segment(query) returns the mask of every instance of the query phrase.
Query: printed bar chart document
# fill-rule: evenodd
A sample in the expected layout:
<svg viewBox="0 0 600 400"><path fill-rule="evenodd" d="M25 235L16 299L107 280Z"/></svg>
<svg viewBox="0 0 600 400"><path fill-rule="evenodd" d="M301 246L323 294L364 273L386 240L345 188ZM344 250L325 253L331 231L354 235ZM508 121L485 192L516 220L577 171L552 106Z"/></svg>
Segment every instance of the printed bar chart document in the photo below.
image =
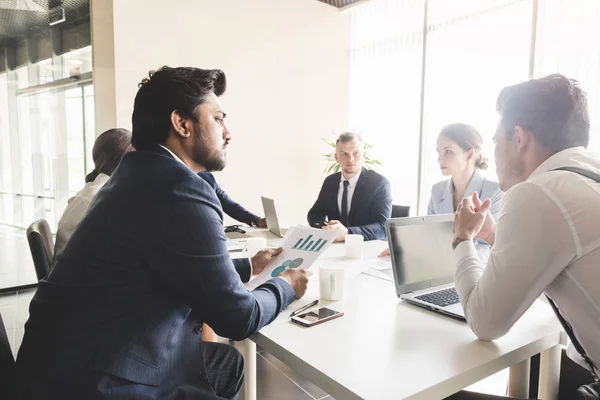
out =
<svg viewBox="0 0 600 400"><path fill-rule="evenodd" d="M334 230L325 230L301 226L292 226L287 231L283 239L282 253L271 261L270 265L246 285L251 289L253 289L272 278L276 277L285 270L291 268L299 268L308 269L327 249L335 240L339 232Z"/></svg>

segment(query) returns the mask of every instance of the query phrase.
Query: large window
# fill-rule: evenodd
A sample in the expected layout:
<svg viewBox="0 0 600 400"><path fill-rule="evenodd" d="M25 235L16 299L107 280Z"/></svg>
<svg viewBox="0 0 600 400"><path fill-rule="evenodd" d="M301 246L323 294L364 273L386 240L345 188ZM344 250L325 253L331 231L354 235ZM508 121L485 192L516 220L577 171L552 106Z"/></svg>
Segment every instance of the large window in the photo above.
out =
<svg viewBox="0 0 600 400"><path fill-rule="evenodd" d="M600 114L600 28L596 16L600 15L600 2L593 0L578 1L576 6L567 0L371 0L352 11L350 61L350 127L362 132L368 142L374 145L373 156L383 162L381 170L392 182L394 203L412 206L420 215L425 213L432 185L442 179L437 163L436 138L441 128L446 124L462 122L474 125L484 136L484 155L490 159L489 175L495 177L492 137L498 120L494 103L502 87L533 77L539 77L554 73L561 73L581 81L588 93L593 128L591 146L592 150L600 150L600 135L596 134Z"/></svg>
<svg viewBox="0 0 600 400"><path fill-rule="evenodd" d="M537 16L537 31L534 57L534 75L538 77L558 72L580 81L583 88L587 91L592 129L590 149L600 153L600 0L579 0L575 2L564 0L539 0L539 10Z"/></svg>
<svg viewBox="0 0 600 400"><path fill-rule="evenodd" d="M7 73L0 74L0 166L0 220L12 224L13 216L13 196L11 158L11 144L9 132L10 128L8 114L8 82Z"/></svg>
<svg viewBox="0 0 600 400"><path fill-rule="evenodd" d="M432 186L443 178L437 163L436 143L438 134L443 126L457 122L467 123L476 127L484 138L484 156L491 158L493 152L492 139L498 119L495 108L496 97L504 86L526 80L528 75L530 41L526 40L531 34L531 1L488 1L454 0L450 3L443 0L429 0L428 31L426 48L423 139L422 159L422 175L419 208L423 213L426 209ZM495 176L495 166L491 163L488 173Z"/></svg>
<svg viewBox="0 0 600 400"><path fill-rule="evenodd" d="M92 50L91 45L83 48L66 53L61 56L62 66L61 70L63 79L70 76L92 71Z"/></svg>
<svg viewBox="0 0 600 400"><path fill-rule="evenodd" d="M91 154L94 138L93 90L89 75L81 75L91 70L91 46L25 65L0 75L0 223L26 227L37 219L45 218L53 230L70 197L83 187L85 175L93 169ZM75 83L65 78L73 75L81 76Z"/></svg>
<svg viewBox="0 0 600 400"><path fill-rule="evenodd" d="M352 17L350 89L350 127L363 133L365 141L374 145L370 156L382 162L381 172L390 179L393 190L393 197L396 203L414 206L418 183L416 178L418 169L422 51L423 43L422 31L424 11L424 0L400 2L387 0L369 3L359 12L354 13Z"/></svg>

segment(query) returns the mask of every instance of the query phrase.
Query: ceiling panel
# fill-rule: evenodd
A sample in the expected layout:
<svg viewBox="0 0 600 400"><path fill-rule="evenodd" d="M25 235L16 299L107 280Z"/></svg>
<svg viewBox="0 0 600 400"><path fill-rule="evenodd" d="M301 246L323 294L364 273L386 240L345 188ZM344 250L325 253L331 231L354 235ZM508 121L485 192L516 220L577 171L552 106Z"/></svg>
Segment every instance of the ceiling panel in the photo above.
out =
<svg viewBox="0 0 600 400"><path fill-rule="evenodd" d="M356 3L360 3L366 0L317 0L319 1L330 5L341 9L342 8L347 7Z"/></svg>
<svg viewBox="0 0 600 400"><path fill-rule="evenodd" d="M48 23L48 9L52 7L61 6L65 8L66 20L63 24L67 24L71 21L81 19L81 17L89 16L89 0L0 0L0 47L23 40L27 37L36 36L43 34L49 31L50 27Z"/></svg>

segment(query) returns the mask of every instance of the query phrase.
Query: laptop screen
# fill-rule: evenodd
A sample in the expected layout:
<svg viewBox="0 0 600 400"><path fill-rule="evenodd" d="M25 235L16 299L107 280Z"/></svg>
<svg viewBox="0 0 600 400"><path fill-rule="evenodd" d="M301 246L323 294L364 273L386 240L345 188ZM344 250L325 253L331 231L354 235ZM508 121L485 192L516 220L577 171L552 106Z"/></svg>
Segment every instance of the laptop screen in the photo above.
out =
<svg viewBox="0 0 600 400"><path fill-rule="evenodd" d="M269 231L278 236L281 236L281 232L278 219L275 208L274 200L269 198L263 197L261 196L264 211L268 229Z"/></svg>
<svg viewBox="0 0 600 400"><path fill-rule="evenodd" d="M451 245L453 236L453 214L422 217L389 219L387 223L388 237L397 293L399 295L406 293L452 282L456 268Z"/></svg>

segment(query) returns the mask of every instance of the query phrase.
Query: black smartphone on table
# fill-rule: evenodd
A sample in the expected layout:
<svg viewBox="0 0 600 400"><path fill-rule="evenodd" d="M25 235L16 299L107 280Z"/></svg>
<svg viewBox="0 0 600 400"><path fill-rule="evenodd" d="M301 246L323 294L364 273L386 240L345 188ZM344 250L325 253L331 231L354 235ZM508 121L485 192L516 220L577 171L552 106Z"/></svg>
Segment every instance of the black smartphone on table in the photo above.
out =
<svg viewBox="0 0 600 400"><path fill-rule="evenodd" d="M344 313L340 312L324 307L317 310L305 312L296 316L291 317L292 322L305 327L311 327L340 317L344 315Z"/></svg>

